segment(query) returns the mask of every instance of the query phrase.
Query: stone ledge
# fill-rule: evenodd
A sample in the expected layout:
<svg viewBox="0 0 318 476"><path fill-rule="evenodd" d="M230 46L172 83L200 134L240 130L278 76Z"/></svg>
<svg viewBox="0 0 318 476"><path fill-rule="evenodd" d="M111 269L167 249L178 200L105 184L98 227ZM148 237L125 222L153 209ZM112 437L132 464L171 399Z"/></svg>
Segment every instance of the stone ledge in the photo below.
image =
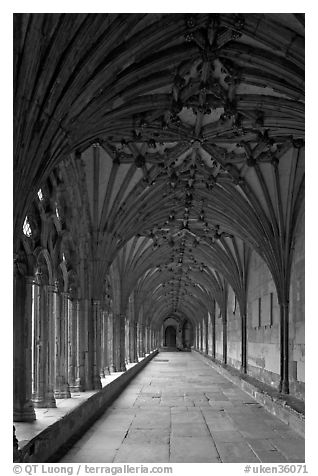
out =
<svg viewBox="0 0 318 476"><path fill-rule="evenodd" d="M301 436L305 437L305 419L304 410L300 410L303 405L302 401L296 402L300 405L291 405L288 396L284 396L273 389L265 389L265 385L260 382L259 385L247 376L243 376L236 370L231 368L231 371L220 363L215 361L212 357L196 349L193 349L194 352L216 371L229 380L255 399L259 403L270 413L278 418Z"/></svg>
<svg viewBox="0 0 318 476"><path fill-rule="evenodd" d="M124 372L116 376L99 391L93 391L83 392L81 397L64 400L58 408L49 410L56 412L56 416L51 418L51 422L43 429L36 420L31 423L15 423L17 436L19 441L19 449L17 462L40 463L57 461L82 434L105 412L107 408L123 390L132 379L158 352L157 349ZM21 441L21 436L26 425L33 430L32 432L34 436L27 440L23 438ZM63 411L63 403L67 402L64 407Z"/></svg>

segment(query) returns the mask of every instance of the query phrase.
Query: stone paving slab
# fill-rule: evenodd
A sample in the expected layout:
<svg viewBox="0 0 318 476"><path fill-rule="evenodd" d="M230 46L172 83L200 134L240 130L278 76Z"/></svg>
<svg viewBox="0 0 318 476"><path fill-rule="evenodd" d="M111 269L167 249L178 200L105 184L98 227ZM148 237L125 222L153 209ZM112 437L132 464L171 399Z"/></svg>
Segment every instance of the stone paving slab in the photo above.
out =
<svg viewBox="0 0 318 476"><path fill-rule="evenodd" d="M169 461L169 444L161 445L148 445L132 444L124 443L118 451L114 459L114 463L124 463L128 462L133 463L161 463Z"/></svg>
<svg viewBox="0 0 318 476"><path fill-rule="evenodd" d="M129 444L152 445L169 445L170 435L169 429L132 429L127 433L125 443Z"/></svg>
<svg viewBox="0 0 318 476"><path fill-rule="evenodd" d="M204 437L188 437L172 436L170 444L170 462L195 463L215 463L220 462L219 456L215 446L212 440Z"/></svg>
<svg viewBox="0 0 318 476"><path fill-rule="evenodd" d="M216 442L216 446L221 458L222 462L227 463L250 463L255 462L256 464L259 460L248 444L244 441L240 442Z"/></svg>
<svg viewBox="0 0 318 476"><path fill-rule="evenodd" d="M269 413L251 397L197 357L195 353L164 352L164 359L169 362L159 362L161 354L148 364L105 413L63 458L60 462L159 463L173 462L194 463L251 463L304 462L304 440L288 426Z"/></svg>

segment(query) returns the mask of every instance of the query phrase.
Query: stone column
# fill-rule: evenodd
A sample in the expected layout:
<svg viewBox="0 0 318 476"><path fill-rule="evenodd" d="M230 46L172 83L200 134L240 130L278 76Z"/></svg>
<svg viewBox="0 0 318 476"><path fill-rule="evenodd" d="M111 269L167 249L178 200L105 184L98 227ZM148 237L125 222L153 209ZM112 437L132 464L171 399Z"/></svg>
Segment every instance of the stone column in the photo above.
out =
<svg viewBox="0 0 318 476"><path fill-rule="evenodd" d="M77 301L76 326L76 354L75 377L75 384L73 390L75 392L80 392L85 390L85 380L84 363L85 359L84 344L84 310L83 299Z"/></svg>
<svg viewBox="0 0 318 476"><path fill-rule="evenodd" d="M110 362L109 357L110 359L109 344L109 312L105 310L102 315L103 325L103 364L102 362L104 376L106 376L110 374Z"/></svg>
<svg viewBox="0 0 318 476"><path fill-rule="evenodd" d="M223 325L223 364L227 364L227 311L225 310L223 317L222 315Z"/></svg>
<svg viewBox="0 0 318 476"><path fill-rule="evenodd" d="M126 366L129 362L130 364L130 337L129 326L129 322L128 318L125 318L125 362Z"/></svg>
<svg viewBox="0 0 318 476"><path fill-rule="evenodd" d="M133 350L133 361L138 363L138 347L137 349L138 343L138 326L136 321L134 321L133 324L133 343L134 341Z"/></svg>
<svg viewBox="0 0 318 476"><path fill-rule="evenodd" d="M105 335L105 311L101 309L100 320L100 363L99 367L100 371L100 378L105 378L105 366L106 340L104 339L108 338Z"/></svg>
<svg viewBox="0 0 318 476"><path fill-rule="evenodd" d="M241 316L241 372L246 374L247 370L247 323L246 308Z"/></svg>
<svg viewBox="0 0 318 476"><path fill-rule="evenodd" d="M143 358L145 355L145 328L144 324L140 323L139 326L139 356Z"/></svg>
<svg viewBox="0 0 318 476"><path fill-rule="evenodd" d="M144 346L144 350L145 356L148 352L148 328L146 324L143 327Z"/></svg>
<svg viewBox="0 0 318 476"><path fill-rule="evenodd" d="M101 317L100 300L94 300L93 303L93 325L94 323L93 332L93 373L94 389L101 389L102 387L100 379L100 374L101 370L100 366L101 362L100 356L101 338L101 322L100 324Z"/></svg>
<svg viewBox="0 0 318 476"><path fill-rule="evenodd" d="M215 301L212 302L214 302L212 316L211 315L212 319L212 356L215 360L216 354L216 339L215 328L216 330L215 321Z"/></svg>
<svg viewBox="0 0 318 476"><path fill-rule="evenodd" d="M35 407L39 408L56 407L54 396L51 389L49 387L49 364L48 347L49 341L48 337L49 325L48 299L47 286L41 282L41 275L39 271L37 275L37 279L33 287L34 297L32 337L33 337L33 383L32 400Z"/></svg>
<svg viewBox="0 0 318 476"><path fill-rule="evenodd" d="M200 324L200 350L202 353L203 349L203 320Z"/></svg>
<svg viewBox="0 0 318 476"><path fill-rule="evenodd" d="M125 358L125 344L126 338L125 340L126 335L125 330L125 326L126 320L125 315L121 314L120 315L120 338L119 342L120 352L120 357L119 361L120 367L120 371L126 371Z"/></svg>
<svg viewBox="0 0 318 476"><path fill-rule="evenodd" d="M107 338L108 346L108 352L109 366L110 372L115 372L114 359L114 320L113 313L109 311L108 318L108 340Z"/></svg>
<svg viewBox="0 0 318 476"><path fill-rule="evenodd" d="M133 363L138 362L137 349L137 323L135 322L130 322L129 325L129 348L130 362Z"/></svg>
<svg viewBox="0 0 318 476"><path fill-rule="evenodd" d="M149 354L150 354L151 350L151 342L150 344L151 332L149 324L146 329L147 337L147 349L146 353Z"/></svg>
<svg viewBox="0 0 318 476"><path fill-rule="evenodd" d="M129 363L133 363L134 361L134 323L131 321L129 321L129 360L128 358Z"/></svg>
<svg viewBox="0 0 318 476"><path fill-rule="evenodd" d="M200 336L199 329L199 324L197 324L196 327L196 347L199 351L200 346L199 348L199 334Z"/></svg>
<svg viewBox="0 0 318 476"><path fill-rule="evenodd" d="M65 292L61 292L56 307L57 311L56 314L56 320L55 333L56 337L55 356L55 390L54 388L55 398L59 399L71 397L68 381L68 328L69 294Z"/></svg>
<svg viewBox="0 0 318 476"><path fill-rule="evenodd" d="M117 372L126 371L125 360L125 316L121 314L117 314L113 316L113 361L114 371Z"/></svg>
<svg viewBox="0 0 318 476"><path fill-rule="evenodd" d="M140 326L138 322L136 322L137 337L136 344L137 357L141 356L140 355L140 337L139 339L140 333Z"/></svg>
<svg viewBox="0 0 318 476"><path fill-rule="evenodd" d="M205 353L208 354L209 350L209 334L208 319L208 315L207 318L204 322L205 322Z"/></svg>
<svg viewBox="0 0 318 476"><path fill-rule="evenodd" d="M79 313L79 299L69 300L69 315L68 338L68 381L71 392L78 391L78 388L76 382L77 358L78 357L77 348L77 325Z"/></svg>
<svg viewBox="0 0 318 476"><path fill-rule="evenodd" d="M82 313L83 320L82 324L83 330L83 344L84 366L84 386L85 390L89 390L93 389L93 374L92 357L90 349L92 348L91 340L92 334L92 319L90 311L92 307L89 300L85 298L83 301L83 315Z"/></svg>
<svg viewBox="0 0 318 476"><path fill-rule="evenodd" d="M14 268L13 301L13 324L14 328L13 339L13 401L14 399L13 417L16 422L22 421L29 422L36 419L34 408L31 398L32 378L31 368L32 364L31 337L32 321L32 289L34 281L34 277L26 277L19 273L16 262Z"/></svg>
<svg viewBox="0 0 318 476"><path fill-rule="evenodd" d="M58 290L55 285L48 285L47 288L48 317L48 353L47 351L48 359L48 393L47 400L52 402L52 407L56 407L55 397L54 396L55 374L55 330L56 308L55 306L56 302L56 297Z"/></svg>
<svg viewBox="0 0 318 476"><path fill-rule="evenodd" d="M289 302L279 302L280 308L280 380L279 391L282 393L289 394Z"/></svg>

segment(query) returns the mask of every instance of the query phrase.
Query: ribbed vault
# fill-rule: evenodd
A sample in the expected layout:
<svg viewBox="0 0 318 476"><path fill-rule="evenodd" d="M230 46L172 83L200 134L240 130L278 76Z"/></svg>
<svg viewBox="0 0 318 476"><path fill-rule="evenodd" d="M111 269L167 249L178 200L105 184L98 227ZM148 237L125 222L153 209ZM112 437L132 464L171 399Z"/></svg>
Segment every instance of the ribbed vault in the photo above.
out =
<svg viewBox="0 0 318 476"><path fill-rule="evenodd" d="M295 227L304 194L304 23L302 14L15 14L14 65L14 201L15 250L19 250L23 221L38 191L61 161L70 160L82 179L81 185L89 214L93 297L101 297L111 270L121 291L117 311L124 314L130 296L134 294L137 313L142 306L144 315L157 327L169 314L179 313L193 320L205 319L214 298L223 309L229 284L237 296L242 315L246 314L246 273L250 250L254 249L266 262L272 274L281 304L288 302L289 279Z"/></svg>

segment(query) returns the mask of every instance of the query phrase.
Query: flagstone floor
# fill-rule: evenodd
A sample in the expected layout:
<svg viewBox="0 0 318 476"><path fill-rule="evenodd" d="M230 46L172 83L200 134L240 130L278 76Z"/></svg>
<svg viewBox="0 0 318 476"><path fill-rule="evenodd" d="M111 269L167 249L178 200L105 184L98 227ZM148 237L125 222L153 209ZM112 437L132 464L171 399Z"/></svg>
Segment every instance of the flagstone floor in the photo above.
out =
<svg viewBox="0 0 318 476"><path fill-rule="evenodd" d="M180 352L162 352L157 355L133 380L102 416L64 456L59 462L131 463L200 462L251 463L304 462L305 454L304 439L286 425L270 414L252 398L209 366L194 353Z"/></svg>

